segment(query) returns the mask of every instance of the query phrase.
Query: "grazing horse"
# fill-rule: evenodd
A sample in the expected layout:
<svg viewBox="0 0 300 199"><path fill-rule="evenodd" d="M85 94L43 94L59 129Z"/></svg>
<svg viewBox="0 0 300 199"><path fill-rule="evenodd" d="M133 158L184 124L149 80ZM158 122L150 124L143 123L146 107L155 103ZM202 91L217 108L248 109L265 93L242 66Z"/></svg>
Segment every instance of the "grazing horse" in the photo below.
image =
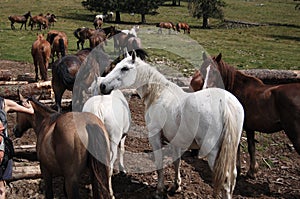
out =
<svg viewBox="0 0 300 199"><path fill-rule="evenodd" d="M176 28L176 29L179 33L181 28L182 29L184 30L184 35L187 31L188 34L190 34L190 28L188 24L186 23L177 23Z"/></svg>
<svg viewBox="0 0 300 199"><path fill-rule="evenodd" d="M77 49L79 49L79 44L81 44L81 46L82 50L86 39L88 39L94 34L96 30L94 29L83 27L82 28L78 28L73 32L74 36L78 39L77 44Z"/></svg>
<svg viewBox="0 0 300 199"><path fill-rule="evenodd" d="M66 34L63 32L55 30L52 30L47 33L47 41L51 44L51 48L52 62L53 64L55 55L56 53L57 58L63 57L66 55L68 48L68 40Z"/></svg>
<svg viewBox="0 0 300 199"><path fill-rule="evenodd" d="M101 120L93 114L89 113L75 112L68 112L64 114L60 114L34 99L28 99L34 110L34 115L23 113L17 113L17 124L14 129L14 136L21 137L29 128L33 128L36 134L37 139L36 146L37 156L39 160L42 174L45 185L45 198L53 198L52 181L53 177L58 176L63 176L65 190L68 198L80 198L79 189L79 184L81 180L81 174L88 168L91 170L93 198L102 198L104 199L113 197L111 185L109 181L109 159L110 151L108 134Z"/></svg>
<svg viewBox="0 0 300 199"><path fill-rule="evenodd" d="M103 24L103 20L99 18L96 18L93 23L95 29L100 29L101 28Z"/></svg>
<svg viewBox="0 0 300 199"><path fill-rule="evenodd" d="M113 173L114 163L117 158L118 153L119 155L119 170L124 173L126 173L124 166L123 160L123 156L125 151L125 139L130 126L131 120L131 116L129 106L124 96L120 90L113 91L110 95L101 95L99 87L101 82L102 77L97 77L91 85L89 89L91 93L92 97L87 100L84 105L82 111L85 112L90 112L94 114L99 117L104 124L108 132L110 139L110 147L111 151L110 162L110 177ZM118 144L121 147L118 151Z"/></svg>
<svg viewBox="0 0 300 199"><path fill-rule="evenodd" d="M43 34L38 34L36 41L33 43L32 47L31 52L33 59L35 68L35 72L36 76L35 77L35 81L38 81L38 68L40 71L41 79L45 81L47 80L47 73L49 62L50 57L51 53L51 46L49 42L44 38Z"/></svg>
<svg viewBox="0 0 300 199"><path fill-rule="evenodd" d="M11 21L11 29L14 30L15 28L14 23L21 23L20 31L22 28L24 24L25 26L25 31L26 29L26 24L29 17L31 17L31 13L30 11L28 12L22 16L16 15L12 15L7 18Z"/></svg>
<svg viewBox="0 0 300 199"><path fill-rule="evenodd" d="M30 28L31 26L31 30L33 30L33 28L37 23L40 31L41 30L43 29L41 28L46 29L47 29L49 25L49 20L41 14L36 16L30 17L29 24Z"/></svg>
<svg viewBox="0 0 300 199"><path fill-rule="evenodd" d="M162 28L169 29L169 34L171 34L171 30L172 28L175 32L176 25L171 22L159 22L161 23L157 23L156 27L159 27L158 32L158 33L162 34Z"/></svg>
<svg viewBox="0 0 300 199"><path fill-rule="evenodd" d="M296 151L300 154L300 91L300 83L295 83L275 85L266 85L259 79L245 74L237 70L233 67L225 63L222 59L222 55L220 53L217 57L209 58L203 53L203 58L204 62L200 69L201 74L191 80L194 85L190 86L197 90L202 87L203 83L197 81L201 75L206 79L204 88L214 86L224 88L236 96L244 107L245 111L245 115L244 128L247 134L248 150L250 157L250 167L247 173L249 177L254 178L258 168L255 158L255 145L254 132L259 131L265 133L273 133L283 130L293 144Z"/></svg>
<svg viewBox="0 0 300 199"><path fill-rule="evenodd" d="M45 17L48 19L49 25L49 26L53 26L54 28L54 23L57 22L57 19L55 14L53 14L47 13Z"/></svg>
<svg viewBox="0 0 300 199"><path fill-rule="evenodd" d="M137 92L144 102L146 108L145 113L145 119L149 133L149 140L153 149L158 176L157 196L161 197L164 191L163 172L163 158L161 142L161 133L169 141L169 145L172 150L175 172L175 179L171 191L174 192L180 191L181 187L180 166L180 158L184 150L191 147L200 149L200 155L207 157L209 165L213 172L214 178L214 195L217 196L221 190L223 198L232 198L232 194L235 186L236 176L236 161L237 151L242 130L244 115L243 107L235 97L230 93L222 89L216 88L207 89L193 93L186 93L177 85L169 81L160 73L156 69L140 59L133 52L132 56L128 56L116 65L116 66L102 81L100 85L101 93L108 94L113 90L126 88L130 87L137 88Z"/></svg>

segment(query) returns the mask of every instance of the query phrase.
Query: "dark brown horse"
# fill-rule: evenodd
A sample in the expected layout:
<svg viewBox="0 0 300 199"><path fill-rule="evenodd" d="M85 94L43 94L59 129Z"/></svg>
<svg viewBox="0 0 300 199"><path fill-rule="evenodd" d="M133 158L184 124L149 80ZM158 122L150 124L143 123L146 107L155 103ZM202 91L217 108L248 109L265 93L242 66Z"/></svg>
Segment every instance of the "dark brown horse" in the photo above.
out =
<svg viewBox="0 0 300 199"><path fill-rule="evenodd" d="M77 49L79 49L79 44L81 44L81 49L85 48L84 47L85 40L90 38L95 32L97 30L93 29L84 27L82 28L78 28L73 32L74 36L78 39L77 44Z"/></svg>
<svg viewBox="0 0 300 199"><path fill-rule="evenodd" d="M32 47L31 52L33 59L35 68L35 72L36 76L35 77L35 81L38 81L38 70L40 70L41 79L45 81L47 80L47 73L49 62L50 57L51 53L51 46L49 42L44 38L43 34L38 34L37 37L36 41L33 43Z"/></svg>
<svg viewBox="0 0 300 199"><path fill-rule="evenodd" d="M110 151L108 134L103 124L99 118L91 113L77 112L68 112L64 114L60 114L34 99L28 99L34 110L34 115L22 113L17 113L17 124L14 129L14 136L21 137L29 128L33 128L36 134L37 139L36 146L37 156L39 161L42 174L45 185L45 198L53 198L52 179L56 176L63 176L65 190L68 198L80 198L79 189L79 184L81 180L81 174L89 167L92 181L93 198L112 198L113 193L109 176Z"/></svg>
<svg viewBox="0 0 300 199"><path fill-rule="evenodd" d="M49 25L49 27L52 26L54 27L54 23L57 22L57 19L55 14L52 14L48 13L44 16L48 19Z"/></svg>
<svg viewBox="0 0 300 199"><path fill-rule="evenodd" d="M159 27L158 33L162 34L162 28L169 29L169 34L171 34L171 30L172 28L175 32L176 25L171 22L161 22L157 24L156 27Z"/></svg>
<svg viewBox="0 0 300 199"><path fill-rule="evenodd" d="M254 132L259 131L265 133L273 133L283 130L289 138L298 154L300 154L300 91L300 83L296 83L275 85L266 85L260 80L252 76L246 75L227 64L222 60L222 56L220 53L217 57L209 58L204 53L203 58L204 62L201 67L200 71L203 78L208 80L204 83L205 87L210 87L215 86L224 88L236 96L244 107L245 113L244 129L245 129L247 135L248 149L250 156L250 168L248 172L248 176L254 178L258 167L255 158L255 145ZM196 90L203 87L201 85L197 87L193 86L196 82L194 77L190 85Z"/></svg>
<svg viewBox="0 0 300 199"><path fill-rule="evenodd" d="M96 29L100 29L101 28L103 24L103 20L99 18L96 18L93 22L94 28Z"/></svg>
<svg viewBox="0 0 300 199"><path fill-rule="evenodd" d="M11 29L14 30L15 28L14 23L20 23L22 24L20 28L21 31L22 28L24 24L25 26L25 31L26 29L26 24L29 17L31 17L31 13L30 11L28 12L22 16L16 15L12 15L7 18L11 21Z"/></svg>
<svg viewBox="0 0 300 199"><path fill-rule="evenodd" d="M178 23L177 22L176 29L179 33L181 28L183 31L184 29L184 35L187 31L188 34L190 34L190 28L188 24L186 23L180 23L182 22Z"/></svg>
<svg viewBox="0 0 300 199"><path fill-rule="evenodd" d="M66 55L68 48L68 41L67 36L64 32L55 30L52 30L47 33L47 40L51 45L51 51L52 59L52 64L54 61L55 54L56 55L58 59Z"/></svg>

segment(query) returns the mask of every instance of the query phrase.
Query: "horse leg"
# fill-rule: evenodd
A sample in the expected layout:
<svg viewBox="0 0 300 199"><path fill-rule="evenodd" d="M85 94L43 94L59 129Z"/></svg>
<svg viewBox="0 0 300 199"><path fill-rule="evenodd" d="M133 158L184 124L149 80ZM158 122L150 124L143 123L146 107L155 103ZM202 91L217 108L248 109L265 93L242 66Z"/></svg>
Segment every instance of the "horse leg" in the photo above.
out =
<svg viewBox="0 0 300 199"><path fill-rule="evenodd" d="M76 174L74 175L75 174L71 175L67 176L69 177L65 177L65 185L67 194L67 198L78 199L80 198L79 193L79 189L77 176Z"/></svg>
<svg viewBox="0 0 300 199"><path fill-rule="evenodd" d="M125 150L125 140L126 136L124 136L121 140L119 146L120 144L119 148L120 146L119 155L119 169L121 173L125 174L126 172L124 165L124 161L123 158Z"/></svg>
<svg viewBox="0 0 300 199"><path fill-rule="evenodd" d="M256 155L254 154L256 153L255 148L255 144L254 131L246 131L248 147L248 152L250 156L250 167L247 173L247 176L253 179L255 178L255 175L257 171L258 167L258 165L255 158Z"/></svg>
<svg viewBox="0 0 300 199"><path fill-rule="evenodd" d="M149 141L152 147L154 155L156 168L157 170L158 177L158 181L156 193L155 198L164 198L165 187L164 184L163 164L163 156L161 148L161 136L160 129L155 129L149 132Z"/></svg>
<svg viewBox="0 0 300 199"><path fill-rule="evenodd" d="M53 194L52 177L51 173L49 172L48 171L46 168L41 165L40 167L42 175L43 175L43 177L45 185L45 198L48 199L53 199L54 195Z"/></svg>
<svg viewBox="0 0 300 199"><path fill-rule="evenodd" d="M63 93L65 92L66 88L61 88L58 86L52 84L55 97L55 105L58 112L61 112L61 104Z"/></svg>
<svg viewBox="0 0 300 199"><path fill-rule="evenodd" d="M240 176L241 171L241 167L240 152L240 146L241 146L239 143L237 154L237 161L236 166L237 164L237 178L241 177Z"/></svg>
<svg viewBox="0 0 300 199"><path fill-rule="evenodd" d="M21 25L20 29L21 31L24 24L22 22Z"/></svg>
<svg viewBox="0 0 300 199"><path fill-rule="evenodd" d="M11 29L14 30L15 30L15 27L13 22L11 22Z"/></svg>
<svg viewBox="0 0 300 199"><path fill-rule="evenodd" d="M179 193L181 190L181 184L180 169L181 157L180 159L181 153L181 149L173 146L173 163L175 171L175 177L173 186L167 191L171 192L172 194Z"/></svg>
<svg viewBox="0 0 300 199"><path fill-rule="evenodd" d="M35 74L35 81L37 82L39 78L38 77L38 64L37 60L34 60L35 72L36 76Z"/></svg>

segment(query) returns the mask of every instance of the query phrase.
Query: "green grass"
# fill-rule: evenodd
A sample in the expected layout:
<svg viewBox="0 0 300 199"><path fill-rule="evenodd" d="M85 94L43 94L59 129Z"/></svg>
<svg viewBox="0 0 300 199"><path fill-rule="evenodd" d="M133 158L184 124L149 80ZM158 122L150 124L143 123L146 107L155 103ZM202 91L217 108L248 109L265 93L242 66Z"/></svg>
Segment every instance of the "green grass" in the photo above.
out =
<svg viewBox="0 0 300 199"><path fill-rule="evenodd" d="M227 29L222 26L218 28L221 22L215 19L209 19L213 29L206 30L198 28L192 28L190 38L200 44L209 54L214 55L222 52L224 60L232 65L242 68L259 68L282 69L300 69L299 59L300 51L300 11L294 10L295 2L292 0L226 0L227 5L224 10L225 15L225 19L242 21L265 24L278 24L276 25L243 28ZM30 52L31 46L36 37L37 30L32 31L18 30L21 24L15 24L17 30L13 31L10 28L10 23L7 17L13 14L23 14L30 10L33 15L50 12L56 14L59 20L55 25L55 29L65 31L69 39L69 53L74 53L77 51L76 46L76 40L72 32L77 28L83 26L92 27L92 20L95 14L84 9L81 5L81 0L54 0L50 1L42 0L2 0L0 3L1 10L0 15L0 59L30 62L31 64L32 60ZM182 21L189 23L193 27L200 27L203 20L194 18L189 15L186 2L182 2L180 7L161 6L158 10L159 14L152 16L146 16L147 22L152 24L162 21L171 21L175 23ZM180 59L180 55L166 52L164 53L160 50L148 49L150 56L160 57L163 56L183 65L187 64ZM122 21L139 23L140 19L140 15L136 15L132 16L122 12L121 17ZM103 26L115 25L119 28L129 28L133 25L125 24L106 24ZM141 30L146 30L154 27L154 25L141 25ZM188 50L188 46L183 46L177 49L182 53ZM195 52L201 58L201 52ZM47 30L42 32L47 34ZM167 48L169 44L165 44Z"/></svg>

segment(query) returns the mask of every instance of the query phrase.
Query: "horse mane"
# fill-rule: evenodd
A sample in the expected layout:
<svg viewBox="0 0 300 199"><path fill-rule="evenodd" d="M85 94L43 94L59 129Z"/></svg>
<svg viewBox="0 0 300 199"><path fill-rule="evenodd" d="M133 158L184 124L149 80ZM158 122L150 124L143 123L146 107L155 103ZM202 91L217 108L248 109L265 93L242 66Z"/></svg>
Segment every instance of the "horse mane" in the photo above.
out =
<svg viewBox="0 0 300 199"><path fill-rule="evenodd" d="M245 82L249 81L253 82L257 82L260 85L264 83L259 79L255 77L248 75L245 74L239 71L232 66L226 63L221 59L218 63L218 69L222 77L224 85L227 90L232 91L234 88L235 81L239 80L237 79L242 79L241 81L245 83ZM214 60L217 58L213 57L213 61Z"/></svg>

